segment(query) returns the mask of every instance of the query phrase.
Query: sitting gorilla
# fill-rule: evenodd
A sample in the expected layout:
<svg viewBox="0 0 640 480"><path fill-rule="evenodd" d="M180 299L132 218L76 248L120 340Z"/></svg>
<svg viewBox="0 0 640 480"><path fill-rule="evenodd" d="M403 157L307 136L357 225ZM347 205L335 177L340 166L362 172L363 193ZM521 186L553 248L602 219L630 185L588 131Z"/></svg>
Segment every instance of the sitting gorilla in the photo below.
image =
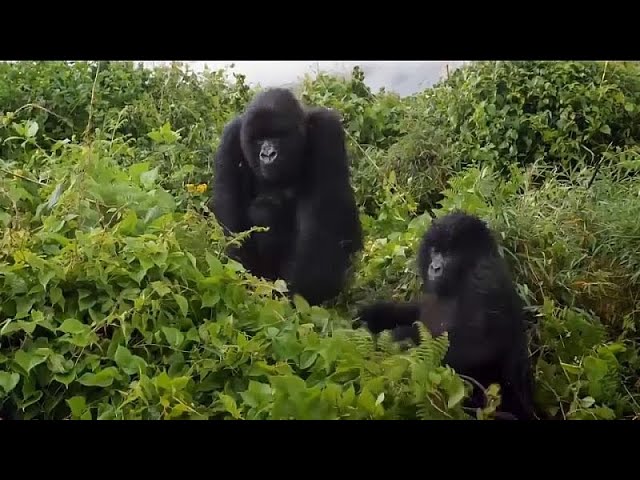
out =
<svg viewBox="0 0 640 480"><path fill-rule="evenodd" d="M340 118L330 110L322 108L304 109L289 90L277 88L259 93L244 112L225 127L215 159L215 175L210 208L227 235L248 230L255 226L269 227L269 231L252 233L241 246L232 248L229 255L239 261L255 275L270 279L283 278L288 284L290 292L300 294L311 304L321 303L338 295L343 287L353 254L362 248L362 230L351 185L344 135Z"/></svg>
<svg viewBox="0 0 640 480"><path fill-rule="evenodd" d="M493 383L501 384L502 400L500 409L510 413L501 418L533 419L532 378L529 360L522 303L515 289L506 265L486 224L477 218L461 212L456 212L434 221L421 242L418 261L425 297L418 302L402 304L382 301L365 307L359 312L360 321L373 333L390 330L395 341L410 339L417 344L420 338L415 321L421 321L435 337L447 331L449 335L450 346L444 361L458 373L473 378L486 388ZM483 403L477 399L470 404L476 408Z"/></svg>

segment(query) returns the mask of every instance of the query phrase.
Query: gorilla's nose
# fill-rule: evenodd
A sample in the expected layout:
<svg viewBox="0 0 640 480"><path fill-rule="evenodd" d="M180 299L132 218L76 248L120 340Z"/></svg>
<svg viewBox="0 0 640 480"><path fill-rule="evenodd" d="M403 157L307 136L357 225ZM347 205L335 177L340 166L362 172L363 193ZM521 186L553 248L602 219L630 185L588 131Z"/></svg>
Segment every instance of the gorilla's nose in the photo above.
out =
<svg viewBox="0 0 640 480"><path fill-rule="evenodd" d="M443 266L442 262L438 261L432 261L432 262L429 266L428 273L431 278L435 278L440 276L441 275L443 270Z"/></svg>
<svg viewBox="0 0 640 480"><path fill-rule="evenodd" d="M270 164L271 163L276 159L277 155L277 151L274 149L267 149L269 150L264 150L260 152L260 161L266 164Z"/></svg>

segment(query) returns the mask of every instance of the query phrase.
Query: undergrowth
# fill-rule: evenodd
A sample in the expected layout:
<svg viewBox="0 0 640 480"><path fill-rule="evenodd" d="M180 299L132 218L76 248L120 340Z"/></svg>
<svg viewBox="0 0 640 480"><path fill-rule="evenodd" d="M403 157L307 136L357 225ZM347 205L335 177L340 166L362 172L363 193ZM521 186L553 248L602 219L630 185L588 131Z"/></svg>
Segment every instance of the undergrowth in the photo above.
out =
<svg viewBox="0 0 640 480"><path fill-rule="evenodd" d="M240 74L230 78L225 71L197 74L178 64L147 70L125 62L17 62L0 67L0 418L58 419L489 419L499 402L499 388L488 388L486 409L471 411L462 407L471 385L442 362L448 346L447 336L433 339L423 327L421 347L403 351L385 334L375 337L350 325L357 306L373 299L410 299L421 288L415 265L416 248L432 217L460 208L479 215L495 230L528 309L531 358L535 369L537 414L544 419L634 419L640 414L638 338L640 178L637 139L640 78L636 64L581 62L483 62L463 68L433 88L406 99L387 92L371 92L358 68L348 80L326 75L305 79L298 90L305 101L334 108L342 114L352 160L353 180L366 236L350 285L334 303L311 307L301 297L286 301L286 283L257 279L223 254L227 241L205 205L214 173L210 160L224 125L254 95Z"/></svg>

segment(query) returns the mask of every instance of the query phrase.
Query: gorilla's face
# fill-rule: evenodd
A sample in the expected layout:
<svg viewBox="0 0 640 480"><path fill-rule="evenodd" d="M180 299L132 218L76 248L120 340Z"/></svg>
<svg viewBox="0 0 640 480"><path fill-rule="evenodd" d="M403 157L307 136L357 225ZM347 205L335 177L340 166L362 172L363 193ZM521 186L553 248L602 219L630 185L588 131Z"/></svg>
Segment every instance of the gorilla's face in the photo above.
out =
<svg viewBox="0 0 640 480"><path fill-rule="evenodd" d="M497 247L486 224L479 219L461 212L454 212L444 217L434 220L421 245L419 263L425 291L442 296L454 295L462 288L460 284L464 279L468 272L474 268L478 260L483 257L497 255Z"/></svg>
<svg viewBox="0 0 640 480"><path fill-rule="evenodd" d="M305 129L303 121L298 117L291 118L281 113L265 110L259 110L248 113L241 131L241 140L243 152L250 166L255 173L266 181L275 183L286 182L295 178L301 171L302 167L301 162L303 157L305 140Z"/></svg>
<svg viewBox="0 0 640 480"><path fill-rule="evenodd" d="M445 296L454 292L459 281L463 277L465 260L463 255L450 250L439 250L432 247L429 251L428 256L423 259L426 271L423 272L424 288L426 292L438 295Z"/></svg>

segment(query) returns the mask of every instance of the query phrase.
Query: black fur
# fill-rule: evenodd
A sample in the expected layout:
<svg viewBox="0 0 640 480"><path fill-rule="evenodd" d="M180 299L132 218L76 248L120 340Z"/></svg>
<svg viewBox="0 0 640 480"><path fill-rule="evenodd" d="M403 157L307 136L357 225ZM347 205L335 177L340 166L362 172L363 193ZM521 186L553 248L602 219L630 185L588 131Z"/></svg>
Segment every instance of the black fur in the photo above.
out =
<svg viewBox="0 0 640 480"><path fill-rule="evenodd" d="M420 342L415 322L422 321L435 336L448 332L451 345L444 361L459 373L473 378L485 387L492 383L501 384L502 400L501 409L520 419L533 419L532 377L527 345L523 306L512 281L506 263L499 253L497 245L488 227L476 217L460 212L455 212L434 221L421 242L418 261L423 283L424 298L419 301L405 304L382 302L367 306L360 311L360 320L373 334L390 329L395 340L411 339L416 343ZM442 255L445 263L436 279L438 253Z"/></svg>
<svg viewBox="0 0 640 480"><path fill-rule="evenodd" d="M210 208L227 234L241 233L255 226L270 226L269 232L256 232L239 247L235 247L228 253L256 275L271 279L281 278L287 281L290 292L302 295L311 304L321 303L338 295L343 288L353 253L362 248L362 232L350 179L344 134L340 119L334 112L324 108L304 109L289 90L276 88L260 93L242 114L226 126L215 159L215 175ZM261 160L266 139L278 156L269 164Z"/></svg>

